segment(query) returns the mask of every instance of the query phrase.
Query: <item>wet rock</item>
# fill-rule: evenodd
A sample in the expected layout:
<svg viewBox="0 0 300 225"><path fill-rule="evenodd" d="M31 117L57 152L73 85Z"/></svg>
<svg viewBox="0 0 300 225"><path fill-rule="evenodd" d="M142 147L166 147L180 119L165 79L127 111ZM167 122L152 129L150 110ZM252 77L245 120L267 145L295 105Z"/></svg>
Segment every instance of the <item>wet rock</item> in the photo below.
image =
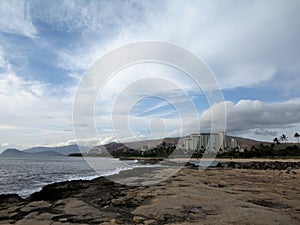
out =
<svg viewBox="0 0 300 225"><path fill-rule="evenodd" d="M86 188L91 181L83 181L80 180L76 181L69 181L51 184L46 186L40 191L33 194L27 199L30 201L40 201L38 200L55 201L60 199L64 199L77 192L82 189Z"/></svg>
<svg viewBox="0 0 300 225"><path fill-rule="evenodd" d="M0 205L8 204L19 203L24 201L19 195L15 194L1 194L0 197Z"/></svg>

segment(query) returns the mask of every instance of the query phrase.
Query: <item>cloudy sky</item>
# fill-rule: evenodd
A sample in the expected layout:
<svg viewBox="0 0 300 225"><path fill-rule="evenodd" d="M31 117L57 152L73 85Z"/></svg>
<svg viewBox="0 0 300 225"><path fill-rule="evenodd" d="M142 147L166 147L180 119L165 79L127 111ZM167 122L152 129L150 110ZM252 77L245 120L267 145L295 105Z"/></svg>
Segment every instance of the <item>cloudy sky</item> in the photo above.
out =
<svg viewBox="0 0 300 225"><path fill-rule="evenodd" d="M99 138L86 136L81 141L89 144L104 143L116 140L120 137L124 140L152 138L163 136L176 136L182 134L182 130L196 132L195 128L189 126L195 119L195 113L203 127L212 115L216 118L225 105L227 114L227 133L234 135L270 141L285 132L290 141L294 141L293 134L300 131L300 13L300 0L218 1L25 1L2 0L0 4L0 151L9 147L24 148L39 145L59 145L75 143L72 118L74 99L81 80L92 65L102 56L117 47L134 42L150 40L163 41L180 46L194 53L206 63L215 76L224 97L224 102L208 103L203 92L182 72L166 66L157 64L137 65L120 72L107 82L95 104L95 123ZM135 95L136 102L129 110L126 100ZM191 102L196 108L191 111Z"/></svg>

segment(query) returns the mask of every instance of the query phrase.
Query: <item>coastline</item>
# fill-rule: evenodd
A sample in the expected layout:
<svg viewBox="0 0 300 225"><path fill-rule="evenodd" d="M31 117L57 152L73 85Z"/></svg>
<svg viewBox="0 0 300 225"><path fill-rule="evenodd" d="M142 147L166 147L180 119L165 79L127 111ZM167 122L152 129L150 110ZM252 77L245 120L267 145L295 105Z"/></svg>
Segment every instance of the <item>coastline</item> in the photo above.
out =
<svg viewBox="0 0 300 225"><path fill-rule="evenodd" d="M152 185L147 185L147 181L161 175L170 173L171 167L149 168L138 168L128 171L123 171L118 174L107 177L101 177L90 181L78 180L51 184L44 187L42 191L35 193L25 200L20 199L15 195L7 196L6 200L2 195L0 207L0 224L104 224L216 224L274 224L279 223L300 224L299 189L300 169L292 169L293 173L286 170L271 169L263 170L226 168L222 167L210 168L206 170L200 170L192 166L186 166L162 182ZM123 178L129 185L134 176L143 186L130 186L116 183L110 180Z"/></svg>
<svg viewBox="0 0 300 225"><path fill-rule="evenodd" d="M271 162L275 161L286 162L299 162L300 160L299 158L201 158L203 159L195 158L191 158L192 161L209 161L228 162L257 162L255 161L264 162ZM169 161L176 161L181 162L187 160L183 158L178 158L176 159L169 159Z"/></svg>

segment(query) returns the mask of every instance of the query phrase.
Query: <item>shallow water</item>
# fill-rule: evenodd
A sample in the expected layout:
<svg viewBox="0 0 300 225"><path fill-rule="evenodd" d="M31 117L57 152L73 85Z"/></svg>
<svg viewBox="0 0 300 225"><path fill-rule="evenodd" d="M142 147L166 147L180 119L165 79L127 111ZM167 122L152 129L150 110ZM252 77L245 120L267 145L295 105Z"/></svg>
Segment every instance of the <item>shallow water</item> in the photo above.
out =
<svg viewBox="0 0 300 225"><path fill-rule="evenodd" d="M123 170L126 170L141 166L135 160L123 162L117 159L103 158L90 158L89 160L93 168L91 168L84 158L80 157L34 157L30 158L0 158L0 194L15 193L19 194L22 197L26 197L35 192L40 190L44 186L51 183L68 180L81 179L89 180L97 177L110 175L118 173Z"/></svg>

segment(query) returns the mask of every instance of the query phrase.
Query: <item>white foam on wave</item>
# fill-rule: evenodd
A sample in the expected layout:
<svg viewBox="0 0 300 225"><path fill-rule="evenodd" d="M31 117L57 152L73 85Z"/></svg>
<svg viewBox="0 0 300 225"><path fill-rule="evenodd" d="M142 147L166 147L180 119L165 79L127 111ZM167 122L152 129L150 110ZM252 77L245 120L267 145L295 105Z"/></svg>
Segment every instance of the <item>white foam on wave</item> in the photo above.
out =
<svg viewBox="0 0 300 225"><path fill-rule="evenodd" d="M17 194L21 197L24 198L28 197L32 194L36 192L37 192L41 191L43 186L38 186L40 187L37 187L29 189L23 189L15 193Z"/></svg>
<svg viewBox="0 0 300 225"><path fill-rule="evenodd" d="M15 193L19 195L20 197L25 198L36 192L41 191L44 186L57 182L71 181L74 180L92 180L96 178L98 178L102 176L105 177L118 174L123 171L131 170L135 168L156 167L163 167L162 165L156 164L151 165L147 164L140 164L138 160L122 161L118 159L114 159L115 161L122 162L123 166L121 167L114 168L113 170L107 171L95 171L96 174L82 175L84 174L70 174L69 176L60 178L52 181L46 182L37 182L35 186L31 188L22 189L22 190L14 192ZM6 193L4 194L8 194L10 193Z"/></svg>

